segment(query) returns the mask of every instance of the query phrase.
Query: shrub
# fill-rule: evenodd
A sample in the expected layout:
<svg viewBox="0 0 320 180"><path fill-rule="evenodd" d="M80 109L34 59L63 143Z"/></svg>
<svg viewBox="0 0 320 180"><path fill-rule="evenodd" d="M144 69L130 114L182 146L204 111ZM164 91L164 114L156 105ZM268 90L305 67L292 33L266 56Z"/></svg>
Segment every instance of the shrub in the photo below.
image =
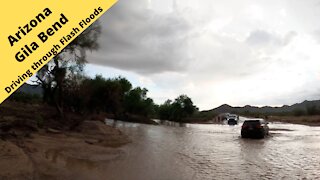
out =
<svg viewBox="0 0 320 180"><path fill-rule="evenodd" d="M301 109L295 109L293 112L294 116L302 116L307 114L307 112Z"/></svg>
<svg viewBox="0 0 320 180"><path fill-rule="evenodd" d="M21 92L16 92L12 94L9 98L11 101L20 102L27 103L40 102L41 100L41 99L40 95L34 94L28 94Z"/></svg>

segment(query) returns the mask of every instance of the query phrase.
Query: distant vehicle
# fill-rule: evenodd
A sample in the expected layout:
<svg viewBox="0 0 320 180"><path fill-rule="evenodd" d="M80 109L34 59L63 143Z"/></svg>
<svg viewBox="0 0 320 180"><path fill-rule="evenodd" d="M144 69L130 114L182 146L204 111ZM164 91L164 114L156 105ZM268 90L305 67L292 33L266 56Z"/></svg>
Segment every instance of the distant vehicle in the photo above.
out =
<svg viewBox="0 0 320 180"><path fill-rule="evenodd" d="M237 125L239 120L239 116L234 114L228 114L226 118L228 125Z"/></svg>
<svg viewBox="0 0 320 180"><path fill-rule="evenodd" d="M228 125L237 125L238 123L238 121L234 119L228 119L227 121Z"/></svg>
<svg viewBox="0 0 320 180"><path fill-rule="evenodd" d="M269 135L269 131L268 122L262 119L253 119L251 120L245 120L242 126L241 131L241 137L244 138L263 138Z"/></svg>

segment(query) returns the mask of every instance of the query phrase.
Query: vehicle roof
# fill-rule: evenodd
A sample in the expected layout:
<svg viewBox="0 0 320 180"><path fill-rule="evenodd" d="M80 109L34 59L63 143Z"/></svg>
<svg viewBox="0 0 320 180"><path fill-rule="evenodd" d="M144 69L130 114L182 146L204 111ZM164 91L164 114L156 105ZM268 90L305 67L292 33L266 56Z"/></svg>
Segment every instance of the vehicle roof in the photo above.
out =
<svg viewBox="0 0 320 180"><path fill-rule="evenodd" d="M262 119L246 119L248 120L244 120L244 122L249 121L247 122L254 121L259 121L264 122L266 120Z"/></svg>
<svg viewBox="0 0 320 180"><path fill-rule="evenodd" d="M229 116L233 116L237 117L239 115L231 114L227 115Z"/></svg>

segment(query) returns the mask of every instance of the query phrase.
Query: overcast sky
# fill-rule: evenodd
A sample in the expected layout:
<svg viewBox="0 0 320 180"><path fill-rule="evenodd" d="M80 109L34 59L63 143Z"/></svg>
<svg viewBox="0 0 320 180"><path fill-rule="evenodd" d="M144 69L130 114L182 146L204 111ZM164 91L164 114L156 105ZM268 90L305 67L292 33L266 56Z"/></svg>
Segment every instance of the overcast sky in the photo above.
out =
<svg viewBox="0 0 320 180"><path fill-rule="evenodd" d="M89 64L86 69L90 75L101 74L106 77L125 76L137 86L142 86L149 89L149 95L158 103L162 103L167 99L173 99L181 94L187 94L201 110L210 109L225 103L236 106L245 105L276 105L291 104L305 100L320 99L320 0L203 0L199 1L189 0L119 0L120 1L100 19L103 28L100 40L100 49L88 55Z"/></svg>

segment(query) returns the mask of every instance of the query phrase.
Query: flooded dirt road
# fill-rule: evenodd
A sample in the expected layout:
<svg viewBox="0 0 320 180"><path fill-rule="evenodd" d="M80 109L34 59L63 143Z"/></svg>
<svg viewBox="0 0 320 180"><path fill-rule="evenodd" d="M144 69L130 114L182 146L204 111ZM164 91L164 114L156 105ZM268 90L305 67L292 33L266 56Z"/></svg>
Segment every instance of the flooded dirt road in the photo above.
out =
<svg viewBox="0 0 320 180"><path fill-rule="evenodd" d="M236 126L220 125L186 125L183 127L166 126L168 125L154 126L119 122L114 122L108 121L108 123L117 127L129 135L134 142L123 147L124 155L113 162L108 164L104 172L108 175L108 179L129 179L140 180L145 179L176 180L181 179L185 180L190 179L271 179L320 179L320 127L312 127L299 125L275 123L269 124L269 127L275 129L270 131L270 137L260 140L240 139L240 132L241 124Z"/></svg>

